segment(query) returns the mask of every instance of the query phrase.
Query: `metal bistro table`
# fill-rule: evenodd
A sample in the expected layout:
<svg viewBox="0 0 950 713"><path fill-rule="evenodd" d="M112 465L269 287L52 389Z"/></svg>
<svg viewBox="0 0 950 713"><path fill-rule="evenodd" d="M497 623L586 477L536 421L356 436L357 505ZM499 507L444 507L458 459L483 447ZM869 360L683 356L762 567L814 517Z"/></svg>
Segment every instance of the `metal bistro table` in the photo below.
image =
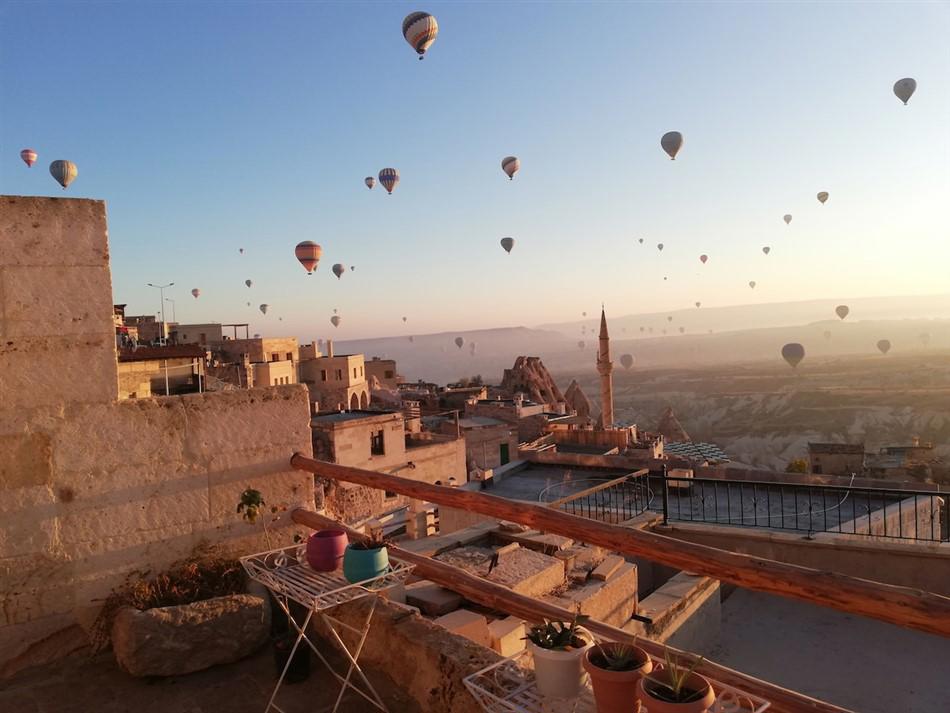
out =
<svg viewBox="0 0 950 713"><path fill-rule="evenodd" d="M286 713L274 702L297 649L304 640L342 685L331 712L336 713L347 689L352 689L382 711L387 711L386 706L361 669L358 660L367 636L380 591L388 587L403 583L414 566L393 559L387 572L377 577L353 584L344 578L341 571L317 572L306 563L303 546L297 545L243 557L240 561L249 577L269 589L297 632L296 639L264 713L274 710ZM350 663L344 676L336 672L308 635L307 630L313 616L323 621L336 644ZM355 627L333 618L328 612L332 607L367 596L374 597L369 612L360 627ZM308 612L302 624L293 619L289 604L292 600L306 608ZM338 628L355 633L359 639L351 651L339 635ZM364 690L351 680L354 670L368 691Z"/></svg>

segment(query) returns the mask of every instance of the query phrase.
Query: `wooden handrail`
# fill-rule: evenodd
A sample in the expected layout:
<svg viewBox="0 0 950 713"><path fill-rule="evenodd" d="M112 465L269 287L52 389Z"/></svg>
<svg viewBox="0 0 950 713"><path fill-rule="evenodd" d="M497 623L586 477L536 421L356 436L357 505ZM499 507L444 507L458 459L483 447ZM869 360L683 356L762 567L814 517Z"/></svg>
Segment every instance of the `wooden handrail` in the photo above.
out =
<svg viewBox="0 0 950 713"><path fill-rule="evenodd" d="M389 544L390 554L395 558L415 565L414 573L461 595L468 600L489 608L517 616L531 623L540 623L543 619L569 621L573 615L572 611L544 601L516 593L504 586L488 581L457 567ZM850 713L847 710L741 673L703 658L696 670L704 675L772 702L770 710L779 713ZM632 635L620 629L596 620L590 620L584 624L595 635L609 641L620 641L638 645L654 656L662 657L666 647L662 644ZM290 513L294 522L315 529L331 527L345 529L351 541L365 539L366 535L330 519L299 507ZM695 659L695 655L669 647L674 653Z"/></svg>
<svg viewBox="0 0 950 713"><path fill-rule="evenodd" d="M608 488L632 478L638 477L649 473L649 469L640 469L640 470L625 474L616 478L567 496L546 504L550 508L557 508L563 504L592 494Z"/></svg>
<svg viewBox="0 0 950 713"><path fill-rule="evenodd" d="M294 468L311 472L321 477L349 482L523 524L628 555L638 556L687 571L712 577L745 588L791 598L877 619L900 626L950 637L950 598L933 593L775 561L679 540L652 532L623 527L579 517L541 505L506 499L484 493L434 485L376 472L318 461L295 453L290 462Z"/></svg>

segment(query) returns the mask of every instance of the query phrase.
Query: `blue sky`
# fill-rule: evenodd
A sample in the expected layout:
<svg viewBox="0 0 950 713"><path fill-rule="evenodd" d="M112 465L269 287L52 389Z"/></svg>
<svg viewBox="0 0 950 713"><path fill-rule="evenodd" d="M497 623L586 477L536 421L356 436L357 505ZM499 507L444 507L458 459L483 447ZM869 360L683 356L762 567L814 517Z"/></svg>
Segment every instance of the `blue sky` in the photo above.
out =
<svg viewBox="0 0 950 713"><path fill-rule="evenodd" d="M950 9L942 3L663 3L192 3L0 3L0 193L63 195L45 168L56 157L75 161L81 174L65 195L108 201L114 296L135 312L155 312L159 301L144 283L176 281L178 321L252 321L252 331L343 338L564 321L605 303L614 314L743 303L815 298L947 292L950 189ZM402 17L423 8L439 18L440 36L422 63L400 36ZM293 256L293 246L307 238L325 248L318 274L308 278ZM403 178L393 196L363 187L362 179L387 166L398 167ZM673 128L685 134L685 147L674 163L661 152L659 136ZM892 84L905 75L917 78L919 89L906 108L892 95ZM509 183L499 168L502 156L519 155L523 170ZM17 157L25 145L40 152L38 164L28 170ZM358 268L338 282L328 270L335 261ZM497 242L506 235L518 241L511 256ZM335 307L345 320L338 331L327 322ZM819 189L832 194L824 207L814 198ZM255 308L263 301L272 306L265 319Z"/></svg>

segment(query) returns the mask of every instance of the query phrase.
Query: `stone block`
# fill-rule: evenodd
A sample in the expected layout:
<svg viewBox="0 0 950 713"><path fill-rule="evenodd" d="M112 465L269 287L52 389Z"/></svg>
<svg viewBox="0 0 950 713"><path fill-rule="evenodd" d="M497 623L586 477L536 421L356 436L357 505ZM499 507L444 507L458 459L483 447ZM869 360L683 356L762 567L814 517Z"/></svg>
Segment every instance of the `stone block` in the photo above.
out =
<svg viewBox="0 0 950 713"><path fill-rule="evenodd" d="M614 626L622 627L637 610L637 567L631 563L624 563L608 581L591 581L581 586L569 589L560 595L559 603L569 609L579 607L581 613Z"/></svg>
<svg viewBox="0 0 950 713"><path fill-rule="evenodd" d="M42 432L25 434L0 435L0 480L5 490L39 486L49 486L52 481L52 451L49 435Z"/></svg>
<svg viewBox="0 0 950 713"><path fill-rule="evenodd" d="M564 584L564 570L561 561L538 552L522 548L500 559L498 564L486 578L490 581L508 587L514 592L528 596L541 596Z"/></svg>
<svg viewBox="0 0 950 713"><path fill-rule="evenodd" d="M425 614L431 616L442 616L458 609L462 603L462 597L458 594L426 580L417 582L406 585L405 598L407 604L416 607Z"/></svg>
<svg viewBox="0 0 950 713"><path fill-rule="evenodd" d="M0 266L109 266L105 202L100 200L13 196L0 196L0 261Z"/></svg>
<svg viewBox="0 0 950 713"><path fill-rule="evenodd" d="M612 555L608 557L592 571L591 578L597 580L606 581L610 579L625 562L623 557L616 555Z"/></svg>
<svg viewBox="0 0 950 713"><path fill-rule="evenodd" d="M521 533L525 532L529 529L528 526L519 523L508 521L500 521L498 524L498 531L512 533Z"/></svg>
<svg viewBox="0 0 950 713"><path fill-rule="evenodd" d="M526 634L525 622L517 617L510 616L503 619L498 619L489 623L488 627L492 648L501 655L506 657L514 655L526 648L524 638Z"/></svg>
<svg viewBox="0 0 950 713"><path fill-rule="evenodd" d="M517 543L510 543L501 547L500 547L495 550L495 554L500 558L503 556L516 551L520 549L520 545Z"/></svg>
<svg viewBox="0 0 950 713"><path fill-rule="evenodd" d="M112 643L117 663L124 670L133 676L165 676L180 675L239 660L252 653L267 640L270 628L270 606L268 601L252 595L242 594L216 598L185 605L159 608L143 611L127 608L118 612L112 630Z"/></svg>
<svg viewBox="0 0 950 713"><path fill-rule="evenodd" d="M459 609L434 619L434 623L452 632L462 636L480 645L489 647L491 642L486 616L464 609Z"/></svg>

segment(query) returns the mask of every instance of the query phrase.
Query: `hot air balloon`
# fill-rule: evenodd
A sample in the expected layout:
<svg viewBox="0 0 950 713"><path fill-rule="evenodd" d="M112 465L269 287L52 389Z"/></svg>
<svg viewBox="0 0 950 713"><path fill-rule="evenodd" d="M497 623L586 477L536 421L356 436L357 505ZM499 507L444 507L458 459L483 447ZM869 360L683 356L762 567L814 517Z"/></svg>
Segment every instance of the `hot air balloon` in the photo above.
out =
<svg viewBox="0 0 950 713"><path fill-rule="evenodd" d="M243 255L244 253L244 248L239 248L239 253Z"/></svg>
<svg viewBox="0 0 950 713"><path fill-rule="evenodd" d="M667 281L668 279L667 275L666 277L665 275L663 278L664 281Z"/></svg>
<svg viewBox="0 0 950 713"><path fill-rule="evenodd" d="M461 349L464 344L464 339L461 337L456 337L454 340L455 345L460 349Z"/></svg>
<svg viewBox="0 0 950 713"><path fill-rule="evenodd" d="M701 306L701 302L697 301L695 304L696 308L700 308Z"/></svg>
<svg viewBox="0 0 950 713"><path fill-rule="evenodd" d="M790 214L785 214L783 217L784 222L788 225L792 220L792 215Z"/></svg>
<svg viewBox="0 0 950 713"><path fill-rule="evenodd" d="M749 283L750 288L754 289L756 285L756 282L754 281L749 281L748 285Z"/></svg>
<svg viewBox="0 0 950 713"><path fill-rule="evenodd" d="M50 173L53 177L65 190L68 186L78 175L78 169L74 163L66 160L56 160L51 163L49 167Z"/></svg>
<svg viewBox="0 0 950 713"><path fill-rule="evenodd" d="M826 340L830 340L832 336L832 332L829 330L824 330L823 335Z"/></svg>
<svg viewBox="0 0 950 713"><path fill-rule="evenodd" d="M417 53L421 61L425 53L437 38L438 30L438 24L434 16L426 12L412 12L404 18L402 25L402 30L404 37Z"/></svg>
<svg viewBox="0 0 950 713"><path fill-rule="evenodd" d="M583 340L579 340L577 343L578 348L582 350L583 350L585 346L585 342Z"/></svg>
<svg viewBox="0 0 950 713"><path fill-rule="evenodd" d="M511 254L510 253L515 243L514 239L510 237L506 237L501 239L500 243L507 253Z"/></svg>
<svg viewBox="0 0 950 713"><path fill-rule="evenodd" d="M639 330L642 334L645 330L645 327L641 326L640 325Z"/></svg>
<svg viewBox="0 0 950 713"><path fill-rule="evenodd" d="M332 272L336 275L339 280L346 269L344 265L337 263L332 266Z"/></svg>
<svg viewBox="0 0 950 713"><path fill-rule="evenodd" d="M664 328L661 333L665 335L667 332L666 328L665 330Z"/></svg>
<svg viewBox="0 0 950 713"><path fill-rule="evenodd" d="M414 342L414 336L411 336L411 334L408 338L410 342Z"/></svg>
<svg viewBox="0 0 950 713"><path fill-rule="evenodd" d="M644 238L639 238L638 241L641 244L645 243L644 242Z"/></svg>
<svg viewBox="0 0 950 713"><path fill-rule="evenodd" d="M317 266L322 255L322 249L320 245L308 240L298 243L295 248L295 256L307 272L308 275L312 275L313 271Z"/></svg>
<svg viewBox="0 0 950 713"><path fill-rule="evenodd" d="M249 302L246 302L246 304L249 308L251 306L251 302L247 301Z"/></svg>
<svg viewBox="0 0 950 713"><path fill-rule="evenodd" d="M351 265L350 268L350 272L355 271L355 266Z"/></svg>
<svg viewBox="0 0 950 713"><path fill-rule="evenodd" d="M671 315L670 314L667 318L668 322L672 322L673 320L673 316Z"/></svg>
<svg viewBox="0 0 950 713"><path fill-rule="evenodd" d="M762 248L762 252L766 255L768 255L770 252L771 248L767 246L766 246Z"/></svg>
<svg viewBox="0 0 950 713"><path fill-rule="evenodd" d="M876 345L879 350L882 354L887 354L891 347L890 341L886 339L882 339L877 342Z"/></svg>
<svg viewBox="0 0 950 713"><path fill-rule="evenodd" d="M706 264L708 257L706 254L702 254L699 258L702 264Z"/></svg>
<svg viewBox="0 0 950 713"><path fill-rule="evenodd" d="M794 368L801 362L805 355L804 347L798 343L788 343L783 346L781 350L781 355L788 364Z"/></svg>
<svg viewBox="0 0 950 713"><path fill-rule="evenodd" d="M914 93L917 87L916 79L910 78L905 78L897 81L894 85L893 90L895 95L906 105Z"/></svg>
<svg viewBox="0 0 950 713"><path fill-rule="evenodd" d="M337 308L334 308L333 311L334 314L337 314L338 310Z"/></svg>
<svg viewBox="0 0 950 713"><path fill-rule="evenodd" d="M843 321L848 315L850 311L849 307L846 305L838 305L835 309L837 316Z"/></svg>
<svg viewBox="0 0 950 713"><path fill-rule="evenodd" d="M261 312L261 313L266 315L267 312L269 308L269 304L262 304L258 307Z"/></svg>
<svg viewBox="0 0 950 713"><path fill-rule="evenodd" d="M826 191L822 191L817 194L817 198L819 202L823 204L827 201L829 197L829 193Z"/></svg>
<svg viewBox="0 0 950 713"><path fill-rule="evenodd" d="M191 291L192 296L197 299L200 295L200 289L194 287Z"/></svg>
<svg viewBox="0 0 950 713"><path fill-rule="evenodd" d="M625 369L629 370L633 366L634 362L634 357L630 354L623 354L620 359L621 364Z"/></svg>
<svg viewBox="0 0 950 713"><path fill-rule="evenodd" d="M516 157L512 156L503 157L501 164L502 169L511 181L514 175L520 168L520 160Z"/></svg>
<svg viewBox="0 0 950 713"><path fill-rule="evenodd" d="M390 195L398 184L400 179L399 172L396 168L384 168L379 173L379 180Z"/></svg>
<svg viewBox="0 0 950 713"><path fill-rule="evenodd" d="M403 315L402 320L405 324L407 321L407 317L405 316L404 317Z"/></svg>
<svg viewBox="0 0 950 713"><path fill-rule="evenodd" d="M585 310L583 313L582 311L582 316L585 317L587 316L587 314Z"/></svg>
<svg viewBox="0 0 950 713"><path fill-rule="evenodd" d="M683 326L679 327L679 332L682 333L680 334L685 333L685 327L681 327Z"/></svg>
<svg viewBox="0 0 950 713"><path fill-rule="evenodd" d="M664 244L662 243L658 243L657 245L657 249L661 252L664 248Z"/></svg>
<svg viewBox="0 0 950 713"><path fill-rule="evenodd" d="M249 288L253 285L252 280L248 279L245 280L245 285Z"/></svg>
<svg viewBox="0 0 950 713"><path fill-rule="evenodd" d="M670 156L671 160L675 160L676 155L680 150L683 144L683 137L681 133L676 131L671 131L663 135L661 139L661 146L666 153Z"/></svg>
<svg viewBox="0 0 950 713"><path fill-rule="evenodd" d="M32 167L32 166L36 161L38 157L37 152L30 148L26 148L20 151L20 155L21 159L25 162L28 167Z"/></svg>
<svg viewBox="0 0 950 713"><path fill-rule="evenodd" d="M330 319L330 320L334 327L338 327L342 321L341 317L337 315L333 315Z"/></svg>
<svg viewBox="0 0 950 713"><path fill-rule="evenodd" d="M369 176L364 178L364 182L368 189L372 190L376 184L376 180L374 176Z"/></svg>

